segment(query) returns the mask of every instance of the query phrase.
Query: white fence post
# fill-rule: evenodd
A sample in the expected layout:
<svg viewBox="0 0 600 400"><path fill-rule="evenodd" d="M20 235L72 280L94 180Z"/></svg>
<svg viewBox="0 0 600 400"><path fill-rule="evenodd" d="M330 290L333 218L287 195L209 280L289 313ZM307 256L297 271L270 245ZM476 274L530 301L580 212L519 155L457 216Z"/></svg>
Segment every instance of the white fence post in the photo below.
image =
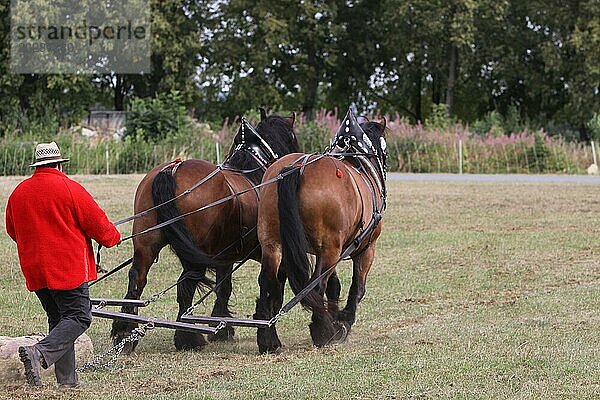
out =
<svg viewBox="0 0 600 400"><path fill-rule="evenodd" d="M110 163L109 162L109 152L108 143L106 143L105 146L106 165L106 175L109 175L110 172L109 167Z"/></svg>
<svg viewBox="0 0 600 400"><path fill-rule="evenodd" d="M462 174L463 172L463 156L462 139L459 139L459 174Z"/></svg>
<svg viewBox="0 0 600 400"><path fill-rule="evenodd" d="M215 141L216 151L217 164L219 164L221 163L220 158L221 160L220 153L220 146L218 141Z"/></svg>
<svg viewBox="0 0 600 400"><path fill-rule="evenodd" d="M595 142L593 141L591 141L592 152L593 158L593 164L597 165L597 159L595 146Z"/></svg>

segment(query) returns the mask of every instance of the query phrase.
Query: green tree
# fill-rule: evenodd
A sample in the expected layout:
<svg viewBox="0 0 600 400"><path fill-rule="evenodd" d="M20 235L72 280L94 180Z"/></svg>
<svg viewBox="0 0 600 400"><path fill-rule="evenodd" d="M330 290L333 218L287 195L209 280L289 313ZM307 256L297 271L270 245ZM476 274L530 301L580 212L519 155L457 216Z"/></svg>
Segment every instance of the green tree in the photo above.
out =
<svg viewBox="0 0 600 400"><path fill-rule="evenodd" d="M339 60L336 43L341 27L335 23L338 8L335 3L311 0L301 2L289 0L276 2L264 1L235 0L223 3L201 2L200 8L205 8L196 15L208 32L202 54L205 66L202 76L203 86L206 90L205 104L209 110L216 101L224 116L238 114L260 105L277 106L304 111L309 117L317 107L326 105L322 103L323 92L327 91L328 69Z"/></svg>

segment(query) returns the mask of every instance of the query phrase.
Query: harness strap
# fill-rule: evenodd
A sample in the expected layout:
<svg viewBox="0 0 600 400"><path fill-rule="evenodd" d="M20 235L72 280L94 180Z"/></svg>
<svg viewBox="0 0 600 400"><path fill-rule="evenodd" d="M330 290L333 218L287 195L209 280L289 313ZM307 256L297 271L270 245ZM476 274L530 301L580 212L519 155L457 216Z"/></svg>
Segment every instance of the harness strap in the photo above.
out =
<svg viewBox="0 0 600 400"><path fill-rule="evenodd" d="M122 239L122 242L133 238L137 236L145 234L164 227L182 219L192 214L203 211L207 209L228 201L238 196L248 192L270 184L282 179L295 171L295 168L284 173L280 173L275 177L261 183L252 187L238 192L215 201L199 208L180 215L149 228L145 230L129 236ZM322 154L317 157L306 162L307 165L319 160L326 156ZM301 156L297 159L300 160Z"/></svg>
<svg viewBox="0 0 600 400"><path fill-rule="evenodd" d="M241 143L236 146L235 151L244 151L250 154L250 155L259 165L259 169L266 171L269 163L267 159L260 155L261 152L260 149L255 146L249 145L245 145Z"/></svg>
<svg viewBox="0 0 600 400"><path fill-rule="evenodd" d="M278 320L281 315L288 312L303 299L318 285L321 283L322 279L333 271L339 262L351 255L357 248L360 243L366 237L366 233L370 233L369 231L375 228L381 219L381 215L376 221L374 216L365 230L356 238L349 245L342 253L336 262L320 274L317 278L312 280L307 286L284 305L281 308L277 315L271 319L273 325Z"/></svg>
<svg viewBox="0 0 600 400"><path fill-rule="evenodd" d="M206 176L191 187L180 194L160 204L156 205L141 212L133 215L124 219L118 221L113 224L115 225L119 225L145 215L154 210L160 207L170 203L190 193L209 180L220 171L222 170L222 165L218 165L213 171Z"/></svg>
<svg viewBox="0 0 600 400"><path fill-rule="evenodd" d="M264 168L261 166L251 169L242 169L234 168L229 164L226 162L220 165L222 166L222 170L226 170L237 173L244 174L248 174L253 173Z"/></svg>
<svg viewBox="0 0 600 400"><path fill-rule="evenodd" d="M352 173L349 173L350 176L352 181L353 182L359 197L361 201L361 210L360 221L358 229L362 229L364 224L363 222L364 212L364 201L361 194L360 189L356 180ZM360 175L360 173L357 169L352 166L351 167Z"/></svg>
<svg viewBox="0 0 600 400"><path fill-rule="evenodd" d="M243 178L249 183L252 188L253 186L257 199L259 199L259 192L257 187L256 189L254 182L253 182L244 174L242 174Z"/></svg>
<svg viewBox="0 0 600 400"><path fill-rule="evenodd" d="M113 269L94 281L90 282L89 282L88 286L90 287L103 280L122 269L133 262L133 257L123 262Z"/></svg>
<svg viewBox="0 0 600 400"><path fill-rule="evenodd" d="M304 170L305 169L312 154L310 155L306 155L302 160L301 166L300 167L300 174L303 174Z"/></svg>
<svg viewBox="0 0 600 400"><path fill-rule="evenodd" d="M244 229L243 224L243 214L242 203L239 198L238 193L228 180L225 177L225 181L229 189L232 194L236 195L236 197L231 200L237 203L237 204L240 228L242 230ZM242 234L240 237L240 244L242 250L244 246L244 238Z"/></svg>

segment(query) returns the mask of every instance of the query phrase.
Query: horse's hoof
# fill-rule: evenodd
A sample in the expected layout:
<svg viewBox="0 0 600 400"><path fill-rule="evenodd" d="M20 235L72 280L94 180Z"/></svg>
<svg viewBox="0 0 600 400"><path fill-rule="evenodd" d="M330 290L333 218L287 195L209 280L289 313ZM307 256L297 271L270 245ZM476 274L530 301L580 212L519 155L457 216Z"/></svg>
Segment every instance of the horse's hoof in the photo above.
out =
<svg viewBox="0 0 600 400"><path fill-rule="evenodd" d="M130 342L129 341L123 344L123 348L122 353L126 355L132 354L137 346L138 342L137 339L136 341ZM119 333L112 336L112 341L114 346L116 347L120 345L123 340L127 338L131 334L125 333Z"/></svg>
<svg viewBox="0 0 600 400"><path fill-rule="evenodd" d="M283 351L282 350L281 344L264 345L259 343L258 345L260 354L279 354Z"/></svg>
<svg viewBox="0 0 600 400"><path fill-rule="evenodd" d="M329 344L336 344L345 342L349 334L350 330L350 325L346 323L344 323L334 322L333 324L335 332L332 338L331 339Z"/></svg>
<svg viewBox="0 0 600 400"><path fill-rule="evenodd" d="M202 334L198 333L185 332L181 331L176 331L174 337L174 342L176 349L184 351L189 350L200 350L208 344L206 340Z"/></svg>
<svg viewBox="0 0 600 400"><path fill-rule="evenodd" d="M219 330L216 334L212 334L208 335L208 341L211 342L224 342L233 341L234 339L234 328L231 326L227 326L226 328Z"/></svg>
<svg viewBox="0 0 600 400"><path fill-rule="evenodd" d="M135 342L128 342L124 344L122 353L125 355L129 355L133 353L136 347L137 347L138 341L133 341Z"/></svg>
<svg viewBox="0 0 600 400"><path fill-rule="evenodd" d="M257 331L257 342L259 349L259 354L277 354L281 352L282 344L278 337L274 327L269 328L259 328Z"/></svg>
<svg viewBox="0 0 600 400"><path fill-rule="evenodd" d="M316 347L322 347L330 344L335 335L338 333L331 322L327 322L323 320L313 321L309 326L311 336L313 343Z"/></svg>
<svg viewBox="0 0 600 400"><path fill-rule="evenodd" d="M115 320L113 323L110 335L112 342L115 347L121 345L123 340L129 338L133 330L139 326L136 324ZM127 341L127 342L123 344L123 353L127 355L133 353L138 343L137 339L136 341L132 342Z"/></svg>
<svg viewBox="0 0 600 400"><path fill-rule="evenodd" d="M281 347L263 347L262 349L259 345L259 353L262 354L280 354L281 352Z"/></svg>

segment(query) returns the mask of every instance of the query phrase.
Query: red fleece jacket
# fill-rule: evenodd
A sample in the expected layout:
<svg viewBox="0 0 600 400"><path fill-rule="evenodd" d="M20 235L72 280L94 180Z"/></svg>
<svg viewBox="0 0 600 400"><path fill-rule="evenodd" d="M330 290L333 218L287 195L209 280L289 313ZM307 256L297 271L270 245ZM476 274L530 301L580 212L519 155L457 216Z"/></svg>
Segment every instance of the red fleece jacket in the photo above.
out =
<svg viewBox="0 0 600 400"><path fill-rule="evenodd" d="M120 234L88 192L82 186L54 168L37 168L33 175L18 185L9 198L6 211L6 230L10 237L16 242L22 271L25 277L28 290L33 291L45 288L57 290L67 290L76 288L83 283L97 279L97 275L91 239L106 247L111 247L120 242Z"/></svg>

